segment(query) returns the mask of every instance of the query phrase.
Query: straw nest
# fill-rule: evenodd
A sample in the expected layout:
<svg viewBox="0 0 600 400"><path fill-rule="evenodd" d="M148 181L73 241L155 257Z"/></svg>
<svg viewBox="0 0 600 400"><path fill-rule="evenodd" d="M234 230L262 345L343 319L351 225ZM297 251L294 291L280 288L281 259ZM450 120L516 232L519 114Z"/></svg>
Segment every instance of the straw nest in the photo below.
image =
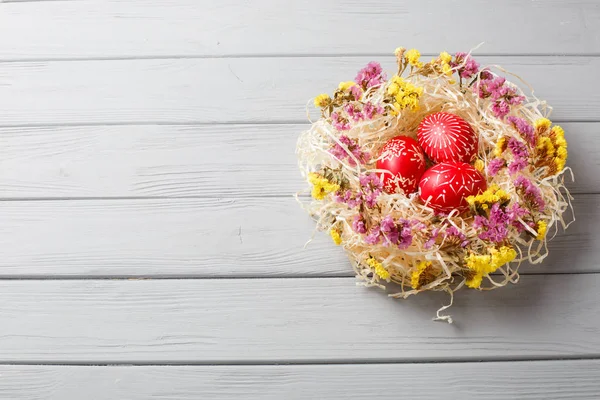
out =
<svg viewBox="0 0 600 400"><path fill-rule="evenodd" d="M371 63L360 71L354 82L342 82L332 96L322 94L314 100L322 116L300 135L296 146L300 171L307 182L307 189L298 193L297 199L316 222L317 230L327 232L347 253L361 285L397 289L390 297L403 298L425 291L447 291L450 295L462 288L489 290L519 281L518 269L522 262L541 263L548 254L547 242L559 229L568 227L562 215L569 209L569 220L573 220L570 195L564 185L566 150L563 130L546 119L552 109L531 94L528 98L518 86L499 76L515 76L522 86L529 86L518 77L497 66L480 68L470 54L458 53L453 57L444 52L427 64L420 62L418 51L400 48L395 51L399 70L388 80L377 63ZM488 190L479 196L469 198L470 211L440 214L421 200L418 193L366 193L360 178L377 174L376 163L382 147L389 139L401 135L416 138L417 127L425 116L441 111L456 114L468 122L479 136L478 151L471 163L486 177ZM389 216L405 240L400 244L382 232L374 239L373 232ZM527 162L520 161L507 144L512 142L527 150ZM491 223L500 223L499 234L494 237L484 232L494 228ZM437 318L451 322L451 317L440 314L447 306L438 311ZM371 194L370 205L364 202ZM312 199L301 195L312 193Z"/></svg>

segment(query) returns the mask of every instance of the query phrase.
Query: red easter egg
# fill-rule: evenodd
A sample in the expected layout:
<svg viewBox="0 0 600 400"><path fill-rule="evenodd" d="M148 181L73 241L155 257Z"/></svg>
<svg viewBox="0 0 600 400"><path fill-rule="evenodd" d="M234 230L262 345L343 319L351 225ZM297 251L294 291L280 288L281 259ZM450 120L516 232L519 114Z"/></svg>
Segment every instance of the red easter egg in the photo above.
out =
<svg viewBox="0 0 600 400"><path fill-rule="evenodd" d="M402 190L406 195L415 192L422 175L426 171L425 158L423 152L415 139L405 136L398 136L391 139L385 144L381 150L381 155L377 162L377 169L387 170L390 173L377 173L383 184L383 188L388 194L396 193Z"/></svg>
<svg viewBox="0 0 600 400"><path fill-rule="evenodd" d="M468 123L460 117L453 114L443 112L439 112L427 116L421 122L418 128L418 142L430 159L436 163L454 161L470 162L477 150L478 138L476 134Z"/></svg>
<svg viewBox="0 0 600 400"><path fill-rule="evenodd" d="M419 184L420 193L420 197L423 202L427 202L430 207L439 212L448 213L454 209L458 209L460 213L468 209L468 204L465 198L471 195L476 195L486 190L487 187L485 177L471 165L463 162L445 162L433 166L424 173Z"/></svg>

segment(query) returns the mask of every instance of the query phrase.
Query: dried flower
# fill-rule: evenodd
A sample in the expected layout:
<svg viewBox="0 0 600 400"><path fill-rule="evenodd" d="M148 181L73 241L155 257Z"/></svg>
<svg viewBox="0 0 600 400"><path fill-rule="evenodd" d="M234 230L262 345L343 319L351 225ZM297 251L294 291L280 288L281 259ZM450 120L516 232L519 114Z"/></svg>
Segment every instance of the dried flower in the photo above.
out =
<svg viewBox="0 0 600 400"><path fill-rule="evenodd" d="M506 166L506 162L504 159L500 158L495 158L489 162L487 169L488 174L493 177L493 176L498 175L497 174L500 170L501 169Z"/></svg>
<svg viewBox="0 0 600 400"><path fill-rule="evenodd" d="M420 289L423 286L435 280L436 275L435 275L432 267L432 263L428 261L421 261L411 273L411 287L416 290Z"/></svg>
<svg viewBox="0 0 600 400"><path fill-rule="evenodd" d="M507 120L521 135L527 142L531 146L535 145L535 140L536 140L534 132L534 128L524 119L518 117L512 116L507 116Z"/></svg>
<svg viewBox="0 0 600 400"><path fill-rule="evenodd" d="M534 125L536 130L541 133L549 129L551 122L549 119L545 118L540 118L535 121Z"/></svg>
<svg viewBox="0 0 600 400"><path fill-rule="evenodd" d="M515 178L514 185L518 192L523 198L527 205L532 209L536 209L540 211L540 212L544 211L545 205L542 195L541 190L528 179L522 175Z"/></svg>
<svg viewBox="0 0 600 400"><path fill-rule="evenodd" d="M311 193L312 197L317 200L321 200L325 198L329 193L336 192L341 187L337 184L331 182L324 177L317 173L308 173L308 181L313 184L313 188Z"/></svg>
<svg viewBox="0 0 600 400"><path fill-rule="evenodd" d="M457 68L458 73L460 77L467 79L478 73L479 69L479 65L471 56L466 53L462 52L457 52L455 55L455 61L449 64L454 68Z"/></svg>
<svg viewBox="0 0 600 400"><path fill-rule="evenodd" d="M362 150L358 144L357 140L352 139L345 135L340 135L339 140L343 146L335 142L330 150L330 153L339 160L343 160L347 161L349 165L354 166L356 165L354 158L358 160L360 164L366 164L370 159L370 154L367 152Z"/></svg>
<svg viewBox="0 0 600 400"><path fill-rule="evenodd" d="M536 239L541 241L542 240L545 238L547 230L547 225L546 221L541 220L539 221L538 221L536 225L537 227L537 234Z"/></svg>
<svg viewBox="0 0 600 400"><path fill-rule="evenodd" d="M406 51L404 55L405 55L407 62L411 65L419 68L423 66L423 64L419 61L420 57L420 53L418 50L414 49L409 49L411 50Z"/></svg>
<svg viewBox="0 0 600 400"><path fill-rule="evenodd" d="M364 218L361 214L356 214L353 220L352 227L355 232L361 234L365 234L367 231Z"/></svg>
<svg viewBox="0 0 600 400"><path fill-rule="evenodd" d="M419 109L419 103L418 101L423 92L423 88L416 87L399 76L395 75L391 80L391 82L387 89L387 94L393 96L395 101L393 104L395 110L398 111L405 108L409 108L413 111Z"/></svg>
<svg viewBox="0 0 600 400"><path fill-rule="evenodd" d="M330 231L330 235L332 238L332 239L336 245L340 245L342 242L342 240L341 235L339 230L334 228L331 228Z"/></svg>
<svg viewBox="0 0 600 400"><path fill-rule="evenodd" d="M329 95L325 93L318 95L314 100L314 105L321 108L325 107L331 104L331 99Z"/></svg>
<svg viewBox="0 0 600 400"><path fill-rule="evenodd" d="M501 246L499 249L493 248L488 249L489 254L481 255L470 253L465 259L466 265L469 270L470 274L466 281L467 286L471 288L479 288L483 277L494 272L501 266L514 260L517 254L513 248L509 246Z"/></svg>
<svg viewBox="0 0 600 400"><path fill-rule="evenodd" d="M356 83L360 86L365 90L372 87L378 86L382 84L386 81L386 77L384 73L380 64L376 62L369 62L367 66L360 70L357 75L355 79Z"/></svg>
<svg viewBox="0 0 600 400"><path fill-rule="evenodd" d="M367 263L371 269L373 269L376 275L382 279L389 280L390 276L389 272L383 267L382 263L378 262L374 257L370 257L367 261Z"/></svg>

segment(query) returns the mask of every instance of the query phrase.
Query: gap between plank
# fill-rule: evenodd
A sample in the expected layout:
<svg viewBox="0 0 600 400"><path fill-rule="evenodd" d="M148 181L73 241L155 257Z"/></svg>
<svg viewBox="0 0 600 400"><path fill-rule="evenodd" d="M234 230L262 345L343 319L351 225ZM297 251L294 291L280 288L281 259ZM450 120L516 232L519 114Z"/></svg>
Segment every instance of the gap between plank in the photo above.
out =
<svg viewBox="0 0 600 400"><path fill-rule="evenodd" d="M184 275L115 275L45 275L41 276L23 275L12 275L0 276L0 282L7 281L115 281L154 281L177 280L185 281L190 280L206 281L211 280L274 280L307 279L339 279L356 280L355 275L350 271L347 273L327 274L295 275L290 274L270 275L248 275L238 274L234 276L204 275L191 276L189 273ZM547 276L570 275L595 275L600 274L600 271L576 271L574 272L543 272L539 273L523 272L519 272L519 276ZM498 273L491 273L490 276L502 276Z"/></svg>
<svg viewBox="0 0 600 400"><path fill-rule="evenodd" d="M100 363L91 361L85 362L55 361L57 362L27 361L21 362L0 360L0 366L48 366L67 367L72 366L105 367L168 367L185 366L189 367L204 366L224 367L229 366L278 366L282 367L291 366L316 366L339 365L387 365L394 364L398 365L415 364L451 364L484 363L529 362L552 361L573 361L600 360L600 353L582 356L548 357L525 357L521 358L493 357L484 359L468 357L456 359L438 359L434 358L397 360L393 359L361 359L357 360L331 359L300 360L232 361L187 361L166 361L158 363L150 361L132 362L123 361L115 362L104 362Z"/></svg>
<svg viewBox="0 0 600 400"><path fill-rule="evenodd" d="M274 58L339 58L362 57L392 57L393 53L318 53L292 54L288 53L280 54L272 53L240 54L217 54L195 55L157 55L119 56L68 57L24 58L14 58L0 59L0 63L58 62L113 61L148 60L167 60L190 59L251 59ZM578 57L582 58L589 57L593 58L600 57L600 53L596 52L588 53L576 53L572 54L560 53L531 53L523 54L501 53L474 53L478 57L559 57ZM34 2L41 0L13 1L9 1L5 0L4 3ZM437 53L423 53L422 56L427 57L437 56ZM46 1L72 1L70 0L43 0Z"/></svg>
<svg viewBox="0 0 600 400"><path fill-rule="evenodd" d="M271 121L267 120L261 121L190 121L157 121L153 122L143 121L111 122L93 122L85 123L77 122L71 123L67 122L47 123L11 124L0 124L0 129L7 128L46 128L93 127L116 126L188 126L192 127L197 126L241 126L280 125L280 126L297 125L308 125L312 122L306 119L299 119L297 120L289 120ZM587 120L569 119L553 119L552 123L588 123L593 124L600 123L600 119Z"/></svg>

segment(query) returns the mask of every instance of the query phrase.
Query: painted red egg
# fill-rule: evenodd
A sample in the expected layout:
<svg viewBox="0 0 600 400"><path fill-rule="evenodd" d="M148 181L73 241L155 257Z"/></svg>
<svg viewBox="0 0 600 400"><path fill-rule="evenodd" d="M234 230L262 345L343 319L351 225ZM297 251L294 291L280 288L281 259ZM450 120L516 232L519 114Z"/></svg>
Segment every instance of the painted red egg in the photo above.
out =
<svg viewBox="0 0 600 400"><path fill-rule="evenodd" d="M389 140L383 147L381 151L381 155L377 162L377 169L387 170L388 172L378 174L383 184L384 191L391 194L403 191L406 195L415 192L422 175L425 171L426 166L424 154L422 150L415 139L405 136L398 136Z"/></svg>
<svg viewBox="0 0 600 400"><path fill-rule="evenodd" d="M423 202L427 202L430 207L439 212L448 213L457 208L461 213L469 208L465 198L471 195L476 195L486 190L487 186L484 176L471 165L463 162L445 162L433 166L424 173L419 184L420 193L420 197Z"/></svg>
<svg viewBox="0 0 600 400"><path fill-rule="evenodd" d="M455 161L470 162L477 149L478 141L478 137L471 127L465 120L458 116L453 114L443 112L439 112L427 116L421 122L418 128L418 142L430 159L437 163Z"/></svg>

